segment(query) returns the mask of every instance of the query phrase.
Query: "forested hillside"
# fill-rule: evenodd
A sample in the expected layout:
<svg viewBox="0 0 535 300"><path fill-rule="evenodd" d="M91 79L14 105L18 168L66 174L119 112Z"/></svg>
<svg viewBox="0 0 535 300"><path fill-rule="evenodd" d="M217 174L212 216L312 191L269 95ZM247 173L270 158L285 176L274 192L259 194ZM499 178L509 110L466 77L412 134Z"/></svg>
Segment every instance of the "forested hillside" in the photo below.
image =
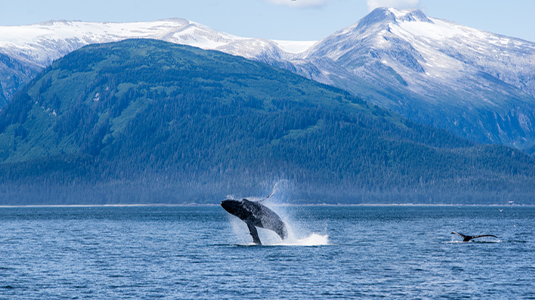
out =
<svg viewBox="0 0 535 300"><path fill-rule="evenodd" d="M535 160L519 151L501 146L481 146L436 129L420 126L338 89L311 81L289 72L227 54L152 40L128 40L122 42L87 46L58 60L18 93L0 116L0 204L147 203L217 203L228 195L241 196L264 196L275 182L282 181L278 200L293 203L506 203L513 199L518 203L535 203Z"/></svg>

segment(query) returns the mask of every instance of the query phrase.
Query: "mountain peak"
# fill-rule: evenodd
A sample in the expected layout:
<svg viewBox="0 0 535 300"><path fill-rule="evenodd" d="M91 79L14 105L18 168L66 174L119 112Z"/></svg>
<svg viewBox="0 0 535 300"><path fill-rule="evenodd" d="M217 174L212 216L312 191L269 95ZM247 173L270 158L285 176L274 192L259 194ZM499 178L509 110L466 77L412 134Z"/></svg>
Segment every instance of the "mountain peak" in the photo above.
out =
<svg viewBox="0 0 535 300"><path fill-rule="evenodd" d="M410 9L400 10L393 8L387 8L386 10L392 14L394 14L397 22L422 22L433 23L421 10L417 9Z"/></svg>
<svg viewBox="0 0 535 300"><path fill-rule="evenodd" d="M381 7L377 8L360 20L357 27L360 28L374 25L375 24L391 23L414 22L420 22L433 23L421 10L417 9L407 9L403 10L392 8Z"/></svg>

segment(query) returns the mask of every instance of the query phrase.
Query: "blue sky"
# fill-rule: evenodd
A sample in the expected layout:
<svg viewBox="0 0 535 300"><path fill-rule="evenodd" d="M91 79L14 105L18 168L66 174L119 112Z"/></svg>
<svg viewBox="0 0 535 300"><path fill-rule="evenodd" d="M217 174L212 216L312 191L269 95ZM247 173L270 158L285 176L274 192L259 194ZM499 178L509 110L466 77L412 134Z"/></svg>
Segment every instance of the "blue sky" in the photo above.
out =
<svg viewBox="0 0 535 300"><path fill-rule="evenodd" d="M60 19L71 20L120 22L135 21L151 21L164 18L179 17L198 22L217 30L240 36L287 40L318 40L338 30L357 22L376 6L388 6L402 8L420 8L429 16L446 19L468 26L510 36L521 38L535 42L535 0L295 0L129 0L0 0L0 25L22 25Z"/></svg>

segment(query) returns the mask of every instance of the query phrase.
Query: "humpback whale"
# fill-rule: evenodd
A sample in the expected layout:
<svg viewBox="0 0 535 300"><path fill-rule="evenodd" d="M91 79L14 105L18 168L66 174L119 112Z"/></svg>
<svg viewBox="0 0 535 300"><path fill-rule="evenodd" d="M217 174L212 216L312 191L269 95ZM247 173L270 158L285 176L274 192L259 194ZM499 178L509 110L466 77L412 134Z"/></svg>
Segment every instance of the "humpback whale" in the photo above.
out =
<svg viewBox="0 0 535 300"><path fill-rule="evenodd" d="M227 199L221 202L221 206L228 212L233 215L238 217L246 223L255 244L260 245L262 244L258 235L256 227L268 229L277 233L281 239L285 239L287 236L287 230L285 224L277 214L270 209L258 202L250 201L246 199L238 200Z"/></svg>
<svg viewBox="0 0 535 300"><path fill-rule="evenodd" d="M468 242L473 239L477 238L486 237L492 237L497 238L497 236L493 235L481 235L471 236L458 233L453 231L451 234L456 234L462 237L463 238L463 242Z"/></svg>

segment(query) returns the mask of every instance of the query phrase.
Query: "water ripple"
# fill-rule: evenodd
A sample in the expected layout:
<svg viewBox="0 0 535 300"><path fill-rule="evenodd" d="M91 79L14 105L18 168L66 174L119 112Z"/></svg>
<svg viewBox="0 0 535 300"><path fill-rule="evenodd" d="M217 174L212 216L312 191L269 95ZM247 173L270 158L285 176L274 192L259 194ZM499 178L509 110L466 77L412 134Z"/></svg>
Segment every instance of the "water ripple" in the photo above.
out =
<svg viewBox="0 0 535 300"><path fill-rule="evenodd" d="M449 299L472 298L535 298L535 269L534 250L535 208L508 208L513 212L506 216L493 207L385 207L288 207L283 215L292 217L293 238L281 243L278 237L266 236L266 246L252 245L246 228L240 228L218 207L122 207L0 208L0 298L47 299L77 298L94 299L153 298L176 299L261 299L272 298L285 299L392 298ZM451 238L451 230L476 234L489 233L499 236L498 240L476 240L466 243Z"/></svg>

